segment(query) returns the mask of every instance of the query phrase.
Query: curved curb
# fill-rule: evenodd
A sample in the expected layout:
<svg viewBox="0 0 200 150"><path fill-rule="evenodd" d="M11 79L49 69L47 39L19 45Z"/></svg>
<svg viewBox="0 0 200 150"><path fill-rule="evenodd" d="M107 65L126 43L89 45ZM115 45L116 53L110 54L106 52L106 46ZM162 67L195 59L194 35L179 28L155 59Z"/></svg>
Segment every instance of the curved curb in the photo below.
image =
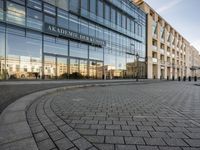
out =
<svg viewBox="0 0 200 150"><path fill-rule="evenodd" d="M51 89L45 90L27 95L15 101L15 102L11 104L4 110L0 116L0 149L7 150L7 149L12 150L38 150L37 146L34 139L30 128L27 121L26 115L26 111L28 108L32 103L34 101L41 97L50 93L52 93L69 89L79 88L97 86L104 86L124 84L123 82L121 83L95 83L97 84L92 83L90 84L69 86L59 87Z"/></svg>

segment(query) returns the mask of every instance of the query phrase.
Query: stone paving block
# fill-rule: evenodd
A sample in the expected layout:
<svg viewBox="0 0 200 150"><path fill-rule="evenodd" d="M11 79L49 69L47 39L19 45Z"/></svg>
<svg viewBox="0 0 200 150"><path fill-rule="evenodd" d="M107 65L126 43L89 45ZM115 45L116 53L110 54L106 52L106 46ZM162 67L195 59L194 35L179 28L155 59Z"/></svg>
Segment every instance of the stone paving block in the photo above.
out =
<svg viewBox="0 0 200 150"><path fill-rule="evenodd" d="M142 123L137 121L127 121L128 125L142 125Z"/></svg>
<svg viewBox="0 0 200 150"><path fill-rule="evenodd" d="M94 144L98 149L103 150L114 150L114 144Z"/></svg>
<svg viewBox="0 0 200 150"><path fill-rule="evenodd" d="M51 141L53 140L47 139L45 140L44 140L40 142L36 143L38 144L38 148L41 150L45 150L50 149L48 150L55 148L55 146L53 142Z"/></svg>
<svg viewBox="0 0 200 150"><path fill-rule="evenodd" d="M54 132L49 133L51 137L54 141L64 138L66 136L59 130Z"/></svg>
<svg viewBox="0 0 200 150"><path fill-rule="evenodd" d="M122 121L114 120L113 123L115 125L127 125L127 122L126 121Z"/></svg>
<svg viewBox="0 0 200 150"><path fill-rule="evenodd" d="M91 127L89 128L94 129L105 129L105 125L101 125L97 124L98 125L94 124L96 125L91 125Z"/></svg>
<svg viewBox="0 0 200 150"><path fill-rule="evenodd" d="M159 146L159 149L162 150L183 150L179 147L175 147L163 146Z"/></svg>
<svg viewBox="0 0 200 150"><path fill-rule="evenodd" d="M138 137L124 137L126 145L127 144L140 144L144 145L145 143L143 139L144 138Z"/></svg>
<svg viewBox="0 0 200 150"><path fill-rule="evenodd" d="M33 133L36 133L44 131L44 127L43 129L42 125L40 125L38 126L32 127L31 129Z"/></svg>
<svg viewBox="0 0 200 150"><path fill-rule="evenodd" d="M187 144L181 139L173 139L167 138L163 138L163 140L168 144L166 145L173 146L188 146L188 144Z"/></svg>
<svg viewBox="0 0 200 150"><path fill-rule="evenodd" d="M98 130L97 133L97 135L105 135L106 136L113 135L113 130Z"/></svg>
<svg viewBox="0 0 200 150"><path fill-rule="evenodd" d="M96 143L104 143L104 136L84 136L89 142Z"/></svg>
<svg viewBox="0 0 200 150"><path fill-rule="evenodd" d="M59 127L60 129L61 130L65 133L73 129L68 125L63 125L65 126L61 126Z"/></svg>
<svg viewBox="0 0 200 150"><path fill-rule="evenodd" d="M87 120L86 119L85 124L98 124L98 120Z"/></svg>
<svg viewBox="0 0 200 150"><path fill-rule="evenodd" d="M134 125L121 125L122 130L137 130L137 127Z"/></svg>
<svg viewBox="0 0 200 150"><path fill-rule="evenodd" d="M187 136L182 132L169 132L166 134L168 134L170 138L190 138Z"/></svg>
<svg viewBox="0 0 200 150"><path fill-rule="evenodd" d="M161 138L163 137L168 138L170 137L164 132L154 132L150 131L149 133L152 137L156 137Z"/></svg>
<svg viewBox="0 0 200 150"><path fill-rule="evenodd" d="M160 138L144 138L145 141L147 145L155 145L162 146L167 144Z"/></svg>
<svg viewBox="0 0 200 150"><path fill-rule="evenodd" d="M187 128L190 132L194 132L194 133L198 132L199 133L200 132L200 128Z"/></svg>
<svg viewBox="0 0 200 150"><path fill-rule="evenodd" d="M137 150L136 146L134 145L116 145L115 148L117 150Z"/></svg>
<svg viewBox="0 0 200 150"><path fill-rule="evenodd" d="M137 146L137 149L140 150L159 150L157 146Z"/></svg>
<svg viewBox="0 0 200 150"><path fill-rule="evenodd" d="M200 133L196 132L198 133L191 132L193 133L189 132L185 132L186 135L193 139L200 139Z"/></svg>
<svg viewBox="0 0 200 150"><path fill-rule="evenodd" d="M101 120L100 119L99 124L103 124L107 125L112 124L112 120L103 121Z"/></svg>
<svg viewBox="0 0 200 150"><path fill-rule="evenodd" d="M131 131L132 135L135 137L150 137L149 133L146 131Z"/></svg>
<svg viewBox="0 0 200 150"><path fill-rule="evenodd" d="M105 141L106 143L111 144L124 144L124 141L123 137L115 136L106 136Z"/></svg>
<svg viewBox="0 0 200 150"><path fill-rule="evenodd" d="M120 126L121 125L106 125L106 129L110 130L108 129L113 130L117 130L121 129Z"/></svg>
<svg viewBox="0 0 200 150"><path fill-rule="evenodd" d="M46 126L45 129L49 132L53 132L58 130L58 128L54 125L49 125L51 126Z"/></svg>
<svg viewBox="0 0 200 150"><path fill-rule="evenodd" d="M93 146L87 141L87 140L83 138L80 138L72 142L78 147L79 150L85 150Z"/></svg>
<svg viewBox="0 0 200 150"><path fill-rule="evenodd" d="M96 135L96 132L98 131L91 129L76 129L77 132L83 135Z"/></svg>
<svg viewBox="0 0 200 150"><path fill-rule="evenodd" d="M46 131L42 131L44 132L40 132L35 134L34 135L36 142L38 142L49 138L49 136Z"/></svg>
<svg viewBox="0 0 200 150"><path fill-rule="evenodd" d="M65 138L55 141L56 144L59 149L60 150L65 150L73 147L74 145L66 138Z"/></svg>
<svg viewBox="0 0 200 150"><path fill-rule="evenodd" d="M153 129L154 127L155 131L166 132L168 132L173 131L168 127L160 127L154 126Z"/></svg>
<svg viewBox="0 0 200 150"><path fill-rule="evenodd" d="M77 129L89 129L90 125L88 124L76 124L75 127Z"/></svg>
<svg viewBox="0 0 200 150"><path fill-rule="evenodd" d="M154 131L153 127L151 126L137 126L138 130L143 131Z"/></svg>
<svg viewBox="0 0 200 150"><path fill-rule="evenodd" d="M200 139L196 140L198 139L183 139L192 147L199 147L200 149Z"/></svg>
<svg viewBox="0 0 200 150"><path fill-rule="evenodd" d="M188 130L186 128L182 127L169 127L173 130L171 131L178 132L188 132Z"/></svg>
<svg viewBox="0 0 200 150"><path fill-rule="evenodd" d="M183 147L183 150L199 150L199 148L186 147Z"/></svg>
<svg viewBox="0 0 200 150"><path fill-rule="evenodd" d="M122 130L124 131L120 130L114 130L114 135L117 136L131 136L131 132L130 131L126 131Z"/></svg>
<svg viewBox="0 0 200 150"><path fill-rule="evenodd" d="M81 137L80 134L79 135L76 131L72 130L73 131L66 132L65 134L71 141L72 139L72 141Z"/></svg>

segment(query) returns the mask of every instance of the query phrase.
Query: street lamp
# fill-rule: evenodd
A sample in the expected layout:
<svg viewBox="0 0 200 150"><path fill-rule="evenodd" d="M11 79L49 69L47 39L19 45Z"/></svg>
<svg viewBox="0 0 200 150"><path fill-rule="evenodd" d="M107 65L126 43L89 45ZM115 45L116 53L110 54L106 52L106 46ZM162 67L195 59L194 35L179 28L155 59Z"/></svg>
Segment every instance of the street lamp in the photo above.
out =
<svg viewBox="0 0 200 150"><path fill-rule="evenodd" d="M139 59L139 55L140 54L136 53L137 65L137 73L136 76L137 74L136 79L137 83L138 81L138 77L139 69L139 65L138 67L139 63L138 65Z"/></svg>

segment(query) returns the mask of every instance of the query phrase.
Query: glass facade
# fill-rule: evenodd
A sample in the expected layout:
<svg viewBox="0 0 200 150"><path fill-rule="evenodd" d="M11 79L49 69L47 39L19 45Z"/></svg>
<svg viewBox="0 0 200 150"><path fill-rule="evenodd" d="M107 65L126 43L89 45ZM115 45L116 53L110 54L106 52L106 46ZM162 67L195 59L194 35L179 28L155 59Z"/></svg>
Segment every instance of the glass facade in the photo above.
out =
<svg viewBox="0 0 200 150"><path fill-rule="evenodd" d="M105 78L109 79L128 78L135 78L139 69L139 78L146 78L146 14L134 5L128 0L61 0L57 1L53 0L0 0L0 79L57 79L80 78L85 79L89 78L94 79L101 79ZM136 61L136 53L141 57ZM46 32L47 27L52 32Z"/></svg>

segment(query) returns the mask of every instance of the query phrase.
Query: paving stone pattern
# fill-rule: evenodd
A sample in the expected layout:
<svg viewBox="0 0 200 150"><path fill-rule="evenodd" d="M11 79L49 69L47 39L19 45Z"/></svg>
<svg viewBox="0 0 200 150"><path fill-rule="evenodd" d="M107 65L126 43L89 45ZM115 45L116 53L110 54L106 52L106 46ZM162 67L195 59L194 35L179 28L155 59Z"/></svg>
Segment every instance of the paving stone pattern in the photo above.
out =
<svg viewBox="0 0 200 150"><path fill-rule="evenodd" d="M163 83L132 85L124 85L100 87L94 87L70 90L56 93L43 97L32 104L27 111L27 119L36 142L39 149L44 150L64 150L68 149L73 150L98 150L96 149L105 150L200 150L200 88L190 83L165 82Z"/></svg>

